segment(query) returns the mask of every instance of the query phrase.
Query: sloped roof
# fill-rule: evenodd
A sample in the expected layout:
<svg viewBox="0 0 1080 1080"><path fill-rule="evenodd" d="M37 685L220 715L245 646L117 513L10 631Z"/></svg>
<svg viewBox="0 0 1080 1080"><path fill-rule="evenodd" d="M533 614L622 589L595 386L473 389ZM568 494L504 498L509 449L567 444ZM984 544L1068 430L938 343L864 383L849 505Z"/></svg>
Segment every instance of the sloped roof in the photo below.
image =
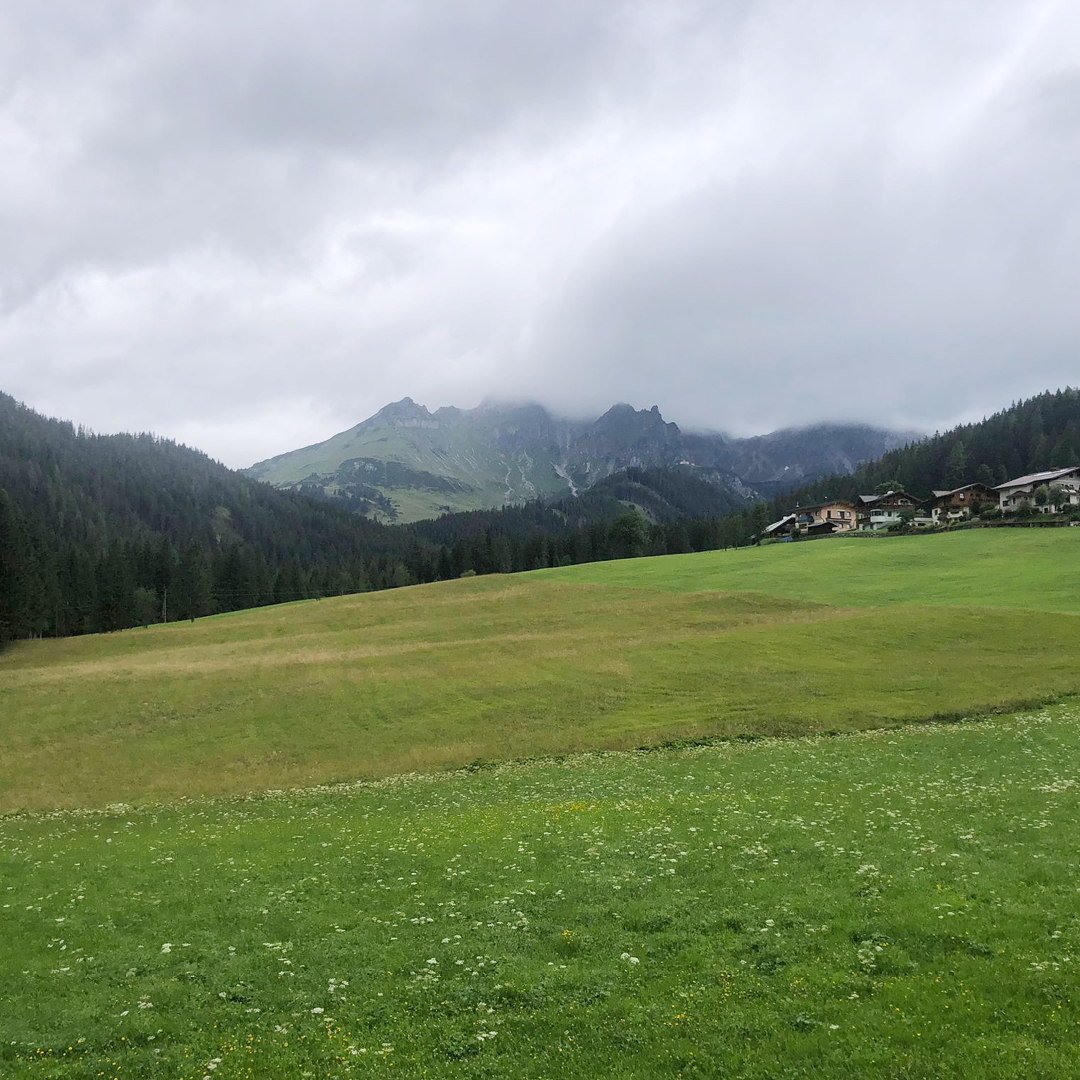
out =
<svg viewBox="0 0 1080 1080"><path fill-rule="evenodd" d="M764 531L770 533L796 520L796 514L789 514L779 520L767 526Z"/></svg>
<svg viewBox="0 0 1080 1080"><path fill-rule="evenodd" d="M804 511L821 509L826 507L835 506L841 506L854 508L854 503L846 499L831 499L815 504L808 504L804 506L797 506L796 513Z"/></svg>
<svg viewBox="0 0 1080 1080"><path fill-rule="evenodd" d="M1051 481L1072 473L1080 471L1080 466L1068 467L1025 475L999 485L994 489L999 491L1029 484L1038 484Z"/></svg>
<svg viewBox="0 0 1080 1080"><path fill-rule="evenodd" d="M909 493L902 490L891 490L887 492L879 495L859 495L858 500L865 506L869 506L891 497L904 497L917 504L921 502Z"/></svg>
<svg viewBox="0 0 1080 1080"><path fill-rule="evenodd" d="M946 490L933 490L932 495L934 499L942 498L977 488L984 488L988 491L996 490L980 482L974 482L954 489Z"/></svg>

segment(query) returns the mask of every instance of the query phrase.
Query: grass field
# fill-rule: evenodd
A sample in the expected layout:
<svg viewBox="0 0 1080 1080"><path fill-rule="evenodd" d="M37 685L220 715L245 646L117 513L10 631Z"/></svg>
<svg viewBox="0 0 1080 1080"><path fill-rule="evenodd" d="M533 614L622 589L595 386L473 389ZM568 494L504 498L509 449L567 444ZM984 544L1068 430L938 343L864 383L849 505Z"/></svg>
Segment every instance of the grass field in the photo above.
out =
<svg viewBox="0 0 1080 1080"><path fill-rule="evenodd" d="M1080 530L1004 530L906 539L842 540L591 565L513 576L484 578L272 608L94 637L20 644L0 657L0 809L103 806L114 801L163 801L458 767L479 759L503 760L708 736L850 731L914 720L1004 708L1080 693Z"/></svg>
<svg viewBox="0 0 1080 1080"><path fill-rule="evenodd" d="M290 1080L303 1077L680 1077L1053 1080L1076 1075L1080 1020L1076 818L1080 812L1080 706L974 723L909 727L836 738L773 740L651 753L619 753L384 781L347 789L155 808L10 816L0 819L0 1072L4 1077Z"/></svg>
<svg viewBox="0 0 1080 1080"><path fill-rule="evenodd" d="M86 639L25 643L0 656L0 974L0 1077L70 1080L289 1080L322 1077L739 1078L1048 1079L1075 1075L1080 1019L1077 816L1080 812L1080 700L962 723L918 723L1080 693L1080 531L1004 531L907 539L847 540L578 567L292 605ZM599 750L711 735L754 737L633 752Z"/></svg>

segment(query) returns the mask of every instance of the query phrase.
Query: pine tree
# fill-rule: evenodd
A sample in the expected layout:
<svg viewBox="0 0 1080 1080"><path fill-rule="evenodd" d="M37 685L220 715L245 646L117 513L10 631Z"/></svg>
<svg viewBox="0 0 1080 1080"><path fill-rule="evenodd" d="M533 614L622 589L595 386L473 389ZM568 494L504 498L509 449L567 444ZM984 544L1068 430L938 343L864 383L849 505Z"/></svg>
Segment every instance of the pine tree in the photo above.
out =
<svg viewBox="0 0 1080 1080"><path fill-rule="evenodd" d="M21 524L6 492L0 488L0 644L19 636L23 629L21 588L19 576L24 557L21 532Z"/></svg>
<svg viewBox="0 0 1080 1080"><path fill-rule="evenodd" d="M620 515L611 525L606 547L610 557L615 558L637 557L644 554L646 541L646 524L644 518L634 510Z"/></svg>
<svg viewBox="0 0 1080 1080"><path fill-rule="evenodd" d="M213 580L208 560L200 547L192 542L185 549L180 560L175 580L174 595L171 603L175 610L177 617L183 619L193 619L213 613Z"/></svg>
<svg viewBox="0 0 1080 1080"><path fill-rule="evenodd" d="M953 446L946 460L942 476L942 484L945 489L952 490L964 485L966 480L967 456L963 440L958 440Z"/></svg>

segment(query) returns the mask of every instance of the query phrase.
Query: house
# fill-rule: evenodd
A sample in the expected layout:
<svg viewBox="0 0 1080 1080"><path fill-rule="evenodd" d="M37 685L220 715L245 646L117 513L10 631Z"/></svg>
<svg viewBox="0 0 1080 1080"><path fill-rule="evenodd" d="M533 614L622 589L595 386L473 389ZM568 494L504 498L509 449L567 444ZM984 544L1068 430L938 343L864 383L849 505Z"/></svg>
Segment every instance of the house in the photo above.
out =
<svg viewBox="0 0 1080 1080"><path fill-rule="evenodd" d="M920 504L920 500L903 491L891 491L878 495L858 495L858 527L860 531L876 531L885 529L903 520L905 516L913 515Z"/></svg>
<svg viewBox="0 0 1080 1080"><path fill-rule="evenodd" d="M1000 508L1003 512L1016 511L1024 502L1044 512L1053 512L1053 506L1036 507L1035 491L1044 485L1053 488L1060 488L1067 492L1068 498L1058 509L1080 505L1080 465L1030 474L1016 478L996 487Z"/></svg>
<svg viewBox="0 0 1080 1080"><path fill-rule="evenodd" d="M945 524L970 516L988 506L997 506L999 502L999 495L993 488L981 483L973 483L951 490L934 490L926 505L930 517L935 524Z"/></svg>
<svg viewBox="0 0 1080 1080"><path fill-rule="evenodd" d="M857 509L854 504L845 500L827 500L820 504L797 507L794 512L797 518L797 524L804 532L808 532L812 527L831 524L834 531L847 531L854 530L856 526Z"/></svg>

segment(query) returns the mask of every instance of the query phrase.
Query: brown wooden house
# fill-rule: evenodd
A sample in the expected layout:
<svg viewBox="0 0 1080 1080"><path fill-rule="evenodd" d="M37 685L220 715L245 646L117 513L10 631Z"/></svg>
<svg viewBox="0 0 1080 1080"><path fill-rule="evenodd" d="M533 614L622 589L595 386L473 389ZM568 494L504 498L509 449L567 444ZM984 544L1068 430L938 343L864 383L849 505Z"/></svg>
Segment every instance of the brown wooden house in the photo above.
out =
<svg viewBox="0 0 1080 1080"><path fill-rule="evenodd" d="M999 500L998 492L987 485L980 483L973 483L951 490L934 490L926 506L934 522L943 524L970 516L988 506L997 507Z"/></svg>

